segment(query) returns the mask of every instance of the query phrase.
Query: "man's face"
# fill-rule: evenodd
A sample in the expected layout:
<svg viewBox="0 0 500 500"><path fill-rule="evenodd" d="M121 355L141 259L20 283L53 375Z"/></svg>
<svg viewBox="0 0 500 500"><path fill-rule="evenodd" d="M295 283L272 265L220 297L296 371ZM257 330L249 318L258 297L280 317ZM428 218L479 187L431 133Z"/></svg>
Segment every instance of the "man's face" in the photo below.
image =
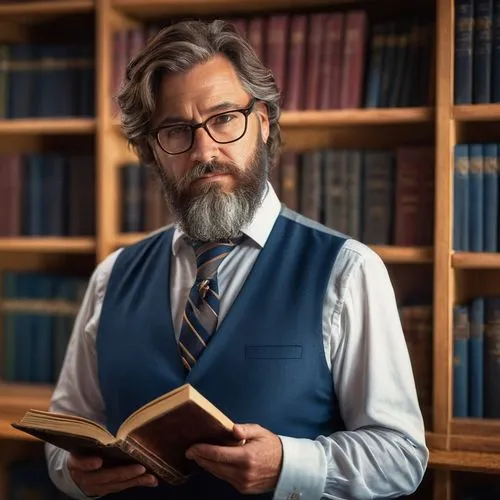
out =
<svg viewBox="0 0 500 500"><path fill-rule="evenodd" d="M177 155L166 154L155 140L153 145L161 181L170 207L176 215L182 228L193 239L207 241L236 237L243 225L249 222L258 206L267 176L267 150L265 146L269 133L269 125L266 106L259 102L248 116L246 134L238 141L227 144L220 144L213 140L203 128L196 129L192 148L185 152ZM251 97L243 88L231 64L223 56L216 56L209 61L196 66L187 72L168 76L162 80L152 126L192 124L202 122L214 114L248 107Z"/></svg>

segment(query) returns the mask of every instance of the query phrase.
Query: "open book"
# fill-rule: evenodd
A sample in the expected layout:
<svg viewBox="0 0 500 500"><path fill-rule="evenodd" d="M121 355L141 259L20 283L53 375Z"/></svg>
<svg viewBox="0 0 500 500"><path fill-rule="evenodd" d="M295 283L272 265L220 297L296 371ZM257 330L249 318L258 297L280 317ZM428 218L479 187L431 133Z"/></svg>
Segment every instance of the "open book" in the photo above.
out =
<svg viewBox="0 0 500 500"><path fill-rule="evenodd" d="M102 426L90 420L78 416L34 410L28 410L20 421L10 424L15 428L75 454L99 456L103 458L104 466L108 466L139 462L161 479L171 484L182 484L196 467L195 462L186 458L185 453L190 446L197 443L205 443L227 445L239 445L232 432L234 423L188 383L159 397L135 411L121 425L115 437Z"/></svg>

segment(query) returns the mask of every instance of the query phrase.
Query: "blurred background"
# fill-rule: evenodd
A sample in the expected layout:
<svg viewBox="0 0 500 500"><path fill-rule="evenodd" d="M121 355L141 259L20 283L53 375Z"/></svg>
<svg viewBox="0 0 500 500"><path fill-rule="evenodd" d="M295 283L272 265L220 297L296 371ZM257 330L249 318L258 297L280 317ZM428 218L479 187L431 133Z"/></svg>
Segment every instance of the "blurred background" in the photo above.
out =
<svg viewBox="0 0 500 500"><path fill-rule="evenodd" d="M182 18L227 19L245 37L274 75L282 96L283 149L269 177L283 204L371 246L384 260L393 281L431 451L430 465L423 483L412 498L443 500L500 499L500 328L500 265L498 229L498 177L500 128L500 0L172 0L4 0L0 2L0 500L61 499L48 481L42 444L9 427L29 408L47 409L52 388L57 379L78 309L94 266L117 248L130 244L172 220L153 174L140 164L123 137L112 96L119 87L128 62L159 29Z"/></svg>

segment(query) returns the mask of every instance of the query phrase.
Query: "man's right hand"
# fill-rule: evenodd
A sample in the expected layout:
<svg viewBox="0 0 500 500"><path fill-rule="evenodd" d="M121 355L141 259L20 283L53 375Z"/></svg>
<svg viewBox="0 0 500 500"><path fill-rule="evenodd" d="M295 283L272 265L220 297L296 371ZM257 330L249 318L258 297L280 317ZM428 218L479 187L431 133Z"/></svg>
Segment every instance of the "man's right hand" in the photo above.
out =
<svg viewBox="0 0 500 500"><path fill-rule="evenodd" d="M98 457L81 457L70 453L67 464L70 474L73 480L83 493L87 496L103 496L111 493L115 493L132 487L143 486L158 486L158 479L147 471L141 464L102 468L102 459Z"/></svg>

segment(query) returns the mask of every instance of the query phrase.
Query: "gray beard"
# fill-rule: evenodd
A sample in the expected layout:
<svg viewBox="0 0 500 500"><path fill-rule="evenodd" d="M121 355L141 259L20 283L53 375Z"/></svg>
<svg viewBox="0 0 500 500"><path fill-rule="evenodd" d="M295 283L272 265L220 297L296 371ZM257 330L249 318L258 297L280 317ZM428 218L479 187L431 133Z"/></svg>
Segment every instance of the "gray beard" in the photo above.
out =
<svg viewBox="0 0 500 500"><path fill-rule="evenodd" d="M175 214L178 224L190 239L203 242L236 238L241 235L241 229L250 222L261 203L268 176L268 158L265 144L260 140L257 144L255 153L246 171L239 171L233 192L229 193L224 192L217 183L210 183L202 187L200 192L196 197L184 198L161 169L159 173L167 203L171 211ZM196 176L198 168L194 168L187 176Z"/></svg>
<svg viewBox="0 0 500 500"><path fill-rule="evenodd" d="M216 186L212 186L210 190L202 196L197 197L184 211L179 221L182 228L190 238L199 241L211 241L235 238L241 235L241 227L250 222L260 201L259 197L249 200L235 192L231 193L225 193Z"/></svg>

